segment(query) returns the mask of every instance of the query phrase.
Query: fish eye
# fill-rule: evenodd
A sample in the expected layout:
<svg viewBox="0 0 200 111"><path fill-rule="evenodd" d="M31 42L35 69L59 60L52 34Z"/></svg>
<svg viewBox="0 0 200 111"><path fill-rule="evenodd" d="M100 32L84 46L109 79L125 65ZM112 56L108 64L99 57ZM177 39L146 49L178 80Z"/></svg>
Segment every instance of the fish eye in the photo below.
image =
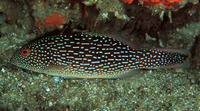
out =
<svg viewBox="0 0 200 111"><path fill-rule="evenodd" d="M28 55L29 54L29 50L28 49L24 49L21 51L22 55Z"/></svg>

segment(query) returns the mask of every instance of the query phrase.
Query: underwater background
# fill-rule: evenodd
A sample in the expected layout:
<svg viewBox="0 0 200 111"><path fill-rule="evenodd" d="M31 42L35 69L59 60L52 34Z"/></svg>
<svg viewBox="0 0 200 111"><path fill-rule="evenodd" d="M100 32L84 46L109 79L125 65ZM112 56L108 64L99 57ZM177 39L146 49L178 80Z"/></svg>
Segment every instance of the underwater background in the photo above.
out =
<svg viewBox="0 0 200 111"><path fill-rule="evenodd" d="M200 9L198 0L109 0L0 0L0 90L0 111L43 110L64 110L68 111L101 110L122 110L124 111L137 110L200 110L200 20ZM39 73L20 68L10 63L10 59L15 52L23 46L31 41L48 35L63 34L70 34L76 32L83 32L103 34L110 34L118 36L129 41L138 48L154 49L158 48L173 49L186 49L191 51L191 62L188 68L145 70L129 78L119 79L70 79L63 77L58 77Z"/></svg>

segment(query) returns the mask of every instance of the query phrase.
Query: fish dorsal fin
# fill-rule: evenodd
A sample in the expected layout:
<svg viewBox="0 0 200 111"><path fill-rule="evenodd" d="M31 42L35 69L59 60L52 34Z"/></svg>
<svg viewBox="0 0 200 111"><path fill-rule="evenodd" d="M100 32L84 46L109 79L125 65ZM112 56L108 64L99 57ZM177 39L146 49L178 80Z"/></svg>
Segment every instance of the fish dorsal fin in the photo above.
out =
<svg viewBox="0 0 200 111"><path fill-rule="evenodd" d="M119 41L129 46L130 46L130 48L134 49L138 49L135 45L128 40L123 37L119 36L119 35L105 34L107 36L114 38Z"/></svg>
<svg viewBox="0 0 200 111"><path fill-rule="evenodd" d="M118 41L122 42L122 43L127 45L132 49L138 49L135 45L128 40L125 39L125 38L118 35L108 34L97 34L93 33L95 34L85 33L81 33L84 34L91 36L96 36L94 35L100 36L104 36L116 39Z"/></svg>

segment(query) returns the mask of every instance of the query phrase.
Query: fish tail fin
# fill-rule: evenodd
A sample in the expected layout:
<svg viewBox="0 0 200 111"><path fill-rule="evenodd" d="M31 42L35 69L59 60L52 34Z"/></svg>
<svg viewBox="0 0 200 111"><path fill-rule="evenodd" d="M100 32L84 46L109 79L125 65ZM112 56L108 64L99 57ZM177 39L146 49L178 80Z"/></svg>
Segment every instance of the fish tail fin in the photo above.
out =
<svg viewBox="0 0 200 111"><path fill-rule="evenodd" d="M182 52L180 53L186 56L185 62L180 65L180 68L186 68L190 67L191 61L191 51L188 49L181 49L178 51Z"/></svg>
<svg viewBox="0 0 200 111"><path fill-rule="evenodd" d="M180 55L184 56L185 60L184 58L184 62L180 63L178 63L171 65L167 66L163 66L159 67L159 69L166 68L186 68L190 67L191 57L191 51L188 49L158 49L160 50L173 53L182 54Z"/></svg>

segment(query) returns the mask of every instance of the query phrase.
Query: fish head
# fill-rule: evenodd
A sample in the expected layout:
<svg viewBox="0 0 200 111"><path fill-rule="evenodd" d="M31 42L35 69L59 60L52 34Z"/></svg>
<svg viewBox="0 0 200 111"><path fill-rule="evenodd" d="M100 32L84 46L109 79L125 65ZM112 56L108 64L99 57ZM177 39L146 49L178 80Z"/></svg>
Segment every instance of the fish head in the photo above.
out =
<svg viewBox="0 0 200 111"><path fill-rule="evenodd" d="M16 51L13 55L10 60L11 64L15 65L22 68L34 71L38 71L40 68L39 64L41 64L40 57L40 53L36 51L38 50L34 50L35 47L34 46L26 45L24 46L20 49Z"/></svg>

